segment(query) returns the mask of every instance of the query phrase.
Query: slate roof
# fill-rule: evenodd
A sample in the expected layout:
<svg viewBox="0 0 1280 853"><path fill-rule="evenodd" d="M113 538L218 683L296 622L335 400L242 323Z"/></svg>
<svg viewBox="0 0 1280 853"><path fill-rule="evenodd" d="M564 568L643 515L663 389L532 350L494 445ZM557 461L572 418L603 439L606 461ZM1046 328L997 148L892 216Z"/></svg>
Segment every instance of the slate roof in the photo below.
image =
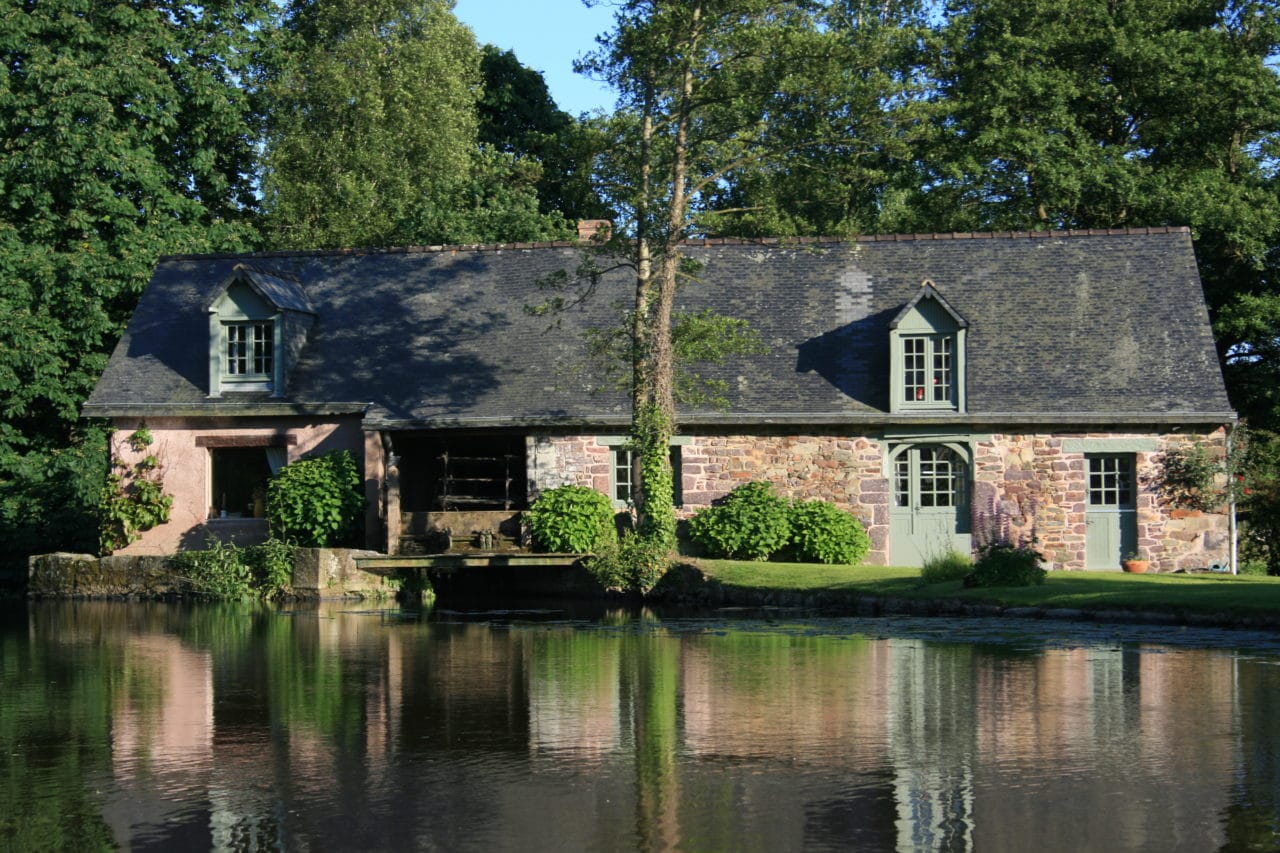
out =
<svg viewBox="0 0 1280 853"><path fill-rule="evenodd" d="M1217 360L1189 233L1184 227L1106 231L868 237L850 241L705 241L687 246L687 254L701 264L698 281L681 288L680 310L712 309L748 320L770 348L767 354L734 359L713 374L729 383L729 410L683 407L681 424L1133 423L1222 422L1233 419ZM622 426L629 416L626 395L608 390L584 356L583 329L610 327L633 292L625 269L605 276L592 300L551 320L525 310L546 297L536 285L559 271L576 269L581 254L571 243L163 258L83 414L101 416L365 412L366 426L504 426L551 423ZM242 262L270 282L298 282L317 318L282 399L207 398L207 305ZM889 326L927 280L968 325L968 413L889 415Z"/></svg>

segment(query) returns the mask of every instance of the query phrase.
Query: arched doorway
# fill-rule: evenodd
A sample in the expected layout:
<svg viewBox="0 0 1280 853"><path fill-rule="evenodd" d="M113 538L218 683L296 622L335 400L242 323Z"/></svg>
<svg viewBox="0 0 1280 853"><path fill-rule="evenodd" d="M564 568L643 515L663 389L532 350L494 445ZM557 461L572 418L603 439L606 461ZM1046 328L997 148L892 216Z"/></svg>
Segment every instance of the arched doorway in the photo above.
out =
<svg viewBox="0 0 1280 853"><path fill-rule="evenodd" d="M953 549L968 554L972 547L970 505L970 468L967 449L954 443L911 443L891 448L890 459L892 498L890 514L889 560L891 565L920 566L927 559Z"/></svg>

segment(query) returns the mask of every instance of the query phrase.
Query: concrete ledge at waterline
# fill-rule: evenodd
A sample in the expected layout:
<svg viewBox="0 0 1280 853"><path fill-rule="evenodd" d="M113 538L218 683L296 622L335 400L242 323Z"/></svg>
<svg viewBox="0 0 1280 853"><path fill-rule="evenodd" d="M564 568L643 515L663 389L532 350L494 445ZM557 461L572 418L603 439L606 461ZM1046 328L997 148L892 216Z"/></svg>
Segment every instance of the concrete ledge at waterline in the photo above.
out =
<svg viewBox="0 0 1280 853"><path fill-rule="evenodd" d="M378 552L356 549L299 548L296 553L292 583L295 594L308 598L385 597L393 595L395 591L384 576L360 570L357 560L378 556Z"/></svg>
<svg viewBox="0 0 1280 853"><path fill-rule="evenodd" d="M167 557L117 555L101 557L89 554L55 553L31 556L28 561L27 596L35 598L157 598L180 594L179 581L167 564ZM360 570L355 563L359 559L376 556L377 552L352 549L303 548L297 550L291 586L295 595L302 598L385 598L394 595L395 589L386 577Z"/></svg>
<svg viewBox="0 0 1280 853"><path fill-rule="evenodd" d="M31 597L95 598L136 597L158 597L177 593L177 581L166 565L166 558L154 556L118 556L98 557L93 554L57 553L31 556L28 561L27 595Z"/></svg>

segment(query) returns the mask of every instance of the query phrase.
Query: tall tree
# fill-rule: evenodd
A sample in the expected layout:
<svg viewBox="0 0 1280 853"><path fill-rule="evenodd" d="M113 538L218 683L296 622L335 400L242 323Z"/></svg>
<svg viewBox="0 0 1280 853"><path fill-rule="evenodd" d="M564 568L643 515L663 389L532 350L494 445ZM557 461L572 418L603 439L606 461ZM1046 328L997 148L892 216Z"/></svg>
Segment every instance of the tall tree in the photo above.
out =
<svg viewBox="0 0 1280 853"><path fill-rule="evenodd" d="M272 246L316 248L397 244L535 239L563 234L564 226L558 215L540 215L535 192L539 168L508 153L479 150L476 105L480 90L480 53L472 33L453 16L449 0L295 0L287 10L282 71L268 88L271 110L263 183Z"/></svg>
<svg viewBox="0 0 1280 853"><path fill-rule="evenodd" d="M214 4L88 0L43 0L38 3L11 4L0 17L0 198L0 378L0 541L5 551L92 543L96 533L88 518L101 468L101 436L85 435L76 418L160 253L240 249L253 241L253 146L260 124L252 90L262 40L270 31L271 0L230 0Z"/></svg>
<svg viewBox="0 0 1280 853"><path fill-rule="evenodd" d="M571 115L557 107L540 72L523 65L513 52L485 45L482 52L483 93L478 103L479 142L501 152L538 162L543 170L536 184L540 209L545 212L559 212L570 221L608 217L609 212L591 184L591 161L597 153L596 135Z"/></svg>
<svg viewBox="0 0 1280 853"><path fill-rule="evenodd" d="M619 4L613 32L600 40L601 47L584 65L584 69L609 81L620 93L619 111L607 124L614 141L599 170L608 184L605 194L620 214L611 249L624 255L635 274L634 302L629 313L633 442L641 460L641 480L637 502L642 534L662 546L673 541L672 482L668 448L676 423L674 304L677 285L697 275L684 262L680 244L697 229L697 216L729 174L749 164L764 165L785 153L787 143L772 136L766 117L782 109L812 77L798 72L825 52L816 48L822 37L809 4L798 0L628 0Z"/></svg>
<svg viewBox="0 0 1280 853"><path fill-rule="evenodd" d="M1236 407L1262 425L1280 426L1280 361L1275 342L1280 333L1280 293L1275 252L1280 243L1280 189L1274 164L1280 136L1280 78L1271 62L1280 48L1280 8L1274 0L1093 0L1065 4L1046 0L961 0L950 5L933 71L937 80L932 143L922 150L915 227L945 230L1075 228L1185 224L1193 229L1207 295Z"/></svg>
<svg viewBox="0 0 1280 853"><path fill-rule="evenodd" d="M788 151L787 157L770 162L741 164L713 192L699 221L711 234L737 236L840 235L901 230L907 202L917 194L913 162L924 118L924 97L930 86L925 49L933 33L934 3L924 0L828 0L814 8L823 36L812 41L819 54L793 69L793 75L809 77L805 85L792 85L793 96L775 101L772 112L762 117L776 145Z"/></svg>

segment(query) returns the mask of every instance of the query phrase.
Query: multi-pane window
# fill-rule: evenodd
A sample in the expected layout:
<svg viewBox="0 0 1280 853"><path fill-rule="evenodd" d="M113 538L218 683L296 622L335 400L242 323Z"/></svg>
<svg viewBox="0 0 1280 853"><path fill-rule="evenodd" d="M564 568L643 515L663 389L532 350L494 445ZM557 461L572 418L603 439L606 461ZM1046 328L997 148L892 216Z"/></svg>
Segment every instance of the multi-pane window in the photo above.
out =
<svg viewBox="0 0 1280 853"><path fill-rule="evenodd" d="M272 374L274 346L273 337L273 324L269 322L245 322L225 324L226 344L226 372L228 376L259 377L268 377Z"/></svg>
<svg viewBox="0 0 1280 853"><path fill-rule="evenodd" d="M1133 505L1133 458L1125 455L1089 456L1089 475L1088 502L1090 506L1101 507L1127 507Z"/></svg>
<svg viewBox="0 0 1280 853"><path fill-rule="evenodd" d="M906 507L914 505L920 507L951 507L964 506L966 502L967 468L965 461L955 452L947 447L924 445L908 449L894 460L894 500L896 506Z"/></svg>
<svg viewBox="0 0 1280 853"><path fill-rule="evenodd" d="M932 335L928 336L910 336L902 338L903 356L903 390L905 403L952 405L954 380L954 338L949 335Z"/></svg>
<svg viewBox="0 0 1280 853"><path fill-rule="evenodd" d="M613 498L616 503L625 504L632 503L640 478L639 456L633 449L618 446L612 448L613 488ZM673 477L673 505L682 507L682 474L680 446L671 446L669 455Z"/></svg>

